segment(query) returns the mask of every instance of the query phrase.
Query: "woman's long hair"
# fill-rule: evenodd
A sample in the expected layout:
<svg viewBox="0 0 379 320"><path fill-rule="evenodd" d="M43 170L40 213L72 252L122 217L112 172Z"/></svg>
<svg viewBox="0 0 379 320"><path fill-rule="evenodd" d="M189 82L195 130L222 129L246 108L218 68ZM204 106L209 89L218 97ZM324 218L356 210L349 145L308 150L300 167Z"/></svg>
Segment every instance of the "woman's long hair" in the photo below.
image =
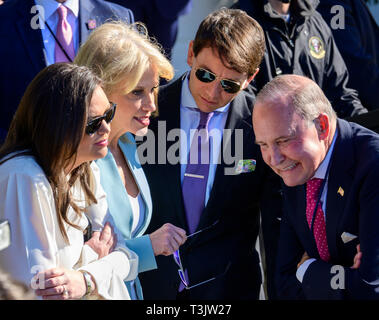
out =
<svg viewBox="0 0 379 320"><path fill-rule="evenodd" d="M70 205L80 217L85 208L79 208L72 199L70 190L73 184L79 179L87 200L87 204L96 203L96 199L92 191L92 177L89 163L84 163L71 171L69 181L65 172L75 161L79 145L84 134L88 115L88 110L93 93L97 86L101 84L101 80L91 72L88 68L66 63L52 64L45 68L32 80L23 96L10 126L6 140L0 149L0 165L9 159L24 155L29 155L33 156L44 172L51 186L54 196L59 227L65 240L68 242L68 237L64 226L64 222L79 229L67 216Z"/></svg>

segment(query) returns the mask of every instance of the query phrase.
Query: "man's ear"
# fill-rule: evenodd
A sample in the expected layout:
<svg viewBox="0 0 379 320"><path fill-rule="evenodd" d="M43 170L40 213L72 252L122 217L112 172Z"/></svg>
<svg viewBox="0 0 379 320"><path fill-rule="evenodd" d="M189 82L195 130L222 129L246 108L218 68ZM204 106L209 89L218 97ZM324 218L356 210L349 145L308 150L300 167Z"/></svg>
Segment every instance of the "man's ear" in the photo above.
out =
<svg viewBox="0 0 379 320"><path fill-rule="evenodd" d="M259 68L257 68L254 74L246 80L245 84L244 84L242 89L245 89L249 84L255 77L258 73L259 72Z"/></svg>
<svg viewBox="0 0 379 320"><path fill-rule="evenodd" d="M315 122L315 124L320 140L325 140L328 138L330 131L330 120L327 114L322 113L314 120Z"/></svg>
<svg viewBox="0 0 379 320"><path fill-rule="evenodd" d="M189 44L187 56L187 64L191 67L192 67L193 61L193 60L195 57L193 50L193 42L195 41L191 40Z"/></svg>

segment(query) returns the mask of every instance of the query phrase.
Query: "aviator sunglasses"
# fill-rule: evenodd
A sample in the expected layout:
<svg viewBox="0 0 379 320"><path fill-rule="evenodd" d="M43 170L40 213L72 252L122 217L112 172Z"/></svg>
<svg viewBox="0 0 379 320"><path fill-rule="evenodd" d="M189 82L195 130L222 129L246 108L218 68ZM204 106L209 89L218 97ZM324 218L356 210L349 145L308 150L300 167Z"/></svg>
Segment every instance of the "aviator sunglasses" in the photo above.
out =
<svg viewBox="0 0 379 320"><path fill-rule="evenodd" d="M91 135L95 133L101 126L103 119L108 124L113 120L116 110L116 106L118 105L110 101L111 106L104 114L104 115L93 119L88 122L86 126L85 132L89 135Z"/></svg>
<svg viewBox="0 0 379 320"><path fill-rule="evenodd" d="M215 74L208 70L201 68L197 68L195 72L195 74L198 80L205 83L208 83L212 82L218 78ZM238 92L241 88L241 84L238 82L232 80L226 79L221 79L220 82L221 86L225 92L232 94L234 94Z"/></svg>
<svg viewBox="0 0 379 320"><path fill-rule="evenodd" d="M202 281L198 283L190 285L186 278L186 272L181 261L179 249L173 253L173 257L175 262L178 266L179 267L178 271L179 277L182 283L187 290L191 289L209 282L214 280L223 275L228 271L231 264L230 261L227 265L224 272L221 274L212 277L204 281ZM195 232L187 236L187 239L191 237L201 233L214 227L219 221L220 220L216 220L213 224L209 226Z"/></svg>

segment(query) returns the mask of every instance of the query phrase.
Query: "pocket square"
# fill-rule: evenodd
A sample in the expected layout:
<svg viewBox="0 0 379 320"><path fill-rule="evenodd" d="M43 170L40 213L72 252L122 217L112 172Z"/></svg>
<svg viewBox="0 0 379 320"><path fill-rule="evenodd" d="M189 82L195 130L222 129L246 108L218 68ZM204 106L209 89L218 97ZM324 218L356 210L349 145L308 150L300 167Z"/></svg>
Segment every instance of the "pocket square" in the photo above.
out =
<svg viewBox="0 0 379 320"><path fill-rule="evenodd" d="M341 236L342 240L345 244L353 240L359 236L357 236L347 232L343 232Z"/></svg>
<svg viewBox="0 0 379 320"><path fill-rule="evenodd" d="M255 170L256 164L256 160L252 159L240 159L238 163L236 168L236 172L237 174L249 172L253 172Z"/></svg>

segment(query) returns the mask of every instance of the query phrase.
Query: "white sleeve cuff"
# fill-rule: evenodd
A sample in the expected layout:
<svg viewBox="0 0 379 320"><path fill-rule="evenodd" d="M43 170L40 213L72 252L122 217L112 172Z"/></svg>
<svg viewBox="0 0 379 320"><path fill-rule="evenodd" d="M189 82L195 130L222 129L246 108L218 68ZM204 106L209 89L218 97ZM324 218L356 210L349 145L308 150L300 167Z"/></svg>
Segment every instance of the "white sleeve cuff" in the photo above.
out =
<svg viewBox="0 0 379 320"><path fill-rule="evenodd" d="M312 262L316 261L316 259L312 258L311 258L307 260L297 269L296 276L300 283L302 283L304 275L307 270L309 266Z"/></svg>

